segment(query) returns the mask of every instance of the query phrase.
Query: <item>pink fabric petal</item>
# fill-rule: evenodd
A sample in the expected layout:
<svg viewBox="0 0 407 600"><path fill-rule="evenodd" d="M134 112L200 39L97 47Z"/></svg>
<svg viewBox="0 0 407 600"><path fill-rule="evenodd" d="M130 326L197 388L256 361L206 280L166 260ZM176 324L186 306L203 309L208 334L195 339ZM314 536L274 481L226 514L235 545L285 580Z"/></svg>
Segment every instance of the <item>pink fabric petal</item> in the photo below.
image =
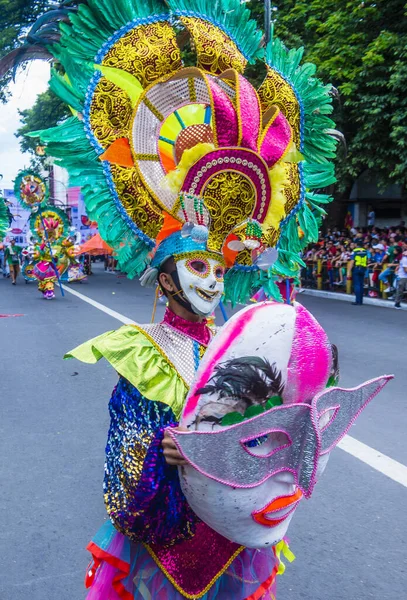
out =
<svg viewBox="0 0 407 600"><path fill-rule="evenodd" d="M213 119L217 145L219 147L228 147L238 145L238 121L235 109L232 102L227 95L216 82L207 77L206 81L209 87L212 97L213 105L212 107L213 113L212 115Z"/></svg>
<svg viewBox="0 0 407 600"><path fill-rule="evenodd" d="M250 149L257 152L261 121L261 109L259 99L255 90L251 84L241 75L231 68L220 75L223 80L228 80L233 82L236 90L236 107L238 119L238 140L237 144L242 147Z"/></svg>
<svg viewBox="0 0 407 600"><path fill-rule="evenodd" d="M277 113L266 126L266 130L262 137L260 148L260 154L270 168L279 160L281 159L291 143L292 139L292 130L287 120L283 114L278 108Z"/></svg>
<svg viewBox="0 0 407 600"><path fill-rule="evenodd" d="M260 131L260 118L261 112L259 99L253 86L242 76L238 74L238 88L239 90L237 99L238 109L238 113L240 117L241 129L241 136L240 145L257 152L258 143L258 139Z"/></svg>

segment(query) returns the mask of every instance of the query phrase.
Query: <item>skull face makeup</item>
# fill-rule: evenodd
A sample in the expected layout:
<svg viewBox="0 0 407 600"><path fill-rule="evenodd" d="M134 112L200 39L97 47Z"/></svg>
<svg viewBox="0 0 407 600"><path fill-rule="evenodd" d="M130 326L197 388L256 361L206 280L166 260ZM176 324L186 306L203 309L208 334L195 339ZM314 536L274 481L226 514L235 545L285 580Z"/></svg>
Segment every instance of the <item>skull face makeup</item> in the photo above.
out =
<svg viewBox="0 0 407 600"><path fill-rule="evenodd" d="M196 253L176 260L177 272L182 292L184 296L189 303L194 313L206 317L212 313L220 302L224 288L224 275L225 267L221 256L212 255L208 253Z"/></svg>
<svg viewBox="0 0 407 600"><path fill-rule="evenodd" d="M310 497L316 482L326 466L329 453L345 434L358 415L387 382L388 376L370 381L354 389L326 388L335 362L325 333L309 312L299 305L292 306L264 303L245 309L230 319L209 347L199 369L186 404L181 423L189 427L189 432L170 432L188 465L180 469L181 485L190 505L200 518L224 537L247 547L265 547L281 540L301 499ZM222 421L222 414L230 418L231 410L236 420L235 424L227 426ZM312 369L307 380L307 368Z"/></svg>

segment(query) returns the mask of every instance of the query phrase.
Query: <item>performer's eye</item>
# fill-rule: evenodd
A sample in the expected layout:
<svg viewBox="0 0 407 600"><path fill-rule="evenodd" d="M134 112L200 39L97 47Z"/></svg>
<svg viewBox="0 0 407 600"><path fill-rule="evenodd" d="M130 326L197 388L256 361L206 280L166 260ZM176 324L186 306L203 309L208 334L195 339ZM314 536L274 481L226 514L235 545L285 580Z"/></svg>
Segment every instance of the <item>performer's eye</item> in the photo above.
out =
<svg viewBox="0 0 407 600"><path fill-rule="evenodd" d="M215 269L215 278L219 281L223 281L224 277L224 267L219 265Z"/></svg>
<svg viewBox="0 0 407 600"><path fill-rule="evenodd" d="M189 262L187 265L189 269L201 275L207 275L209 272L209 265L205 261L199 260L194 260Z"/></svg>
<svg viewBox="0 0 407 600"><path fill-rule="evenodd" d="M246 451L253 456L262 457L269 457L279 451L291 445L291 439L284 431L272 431L241 442Z"/></svg>

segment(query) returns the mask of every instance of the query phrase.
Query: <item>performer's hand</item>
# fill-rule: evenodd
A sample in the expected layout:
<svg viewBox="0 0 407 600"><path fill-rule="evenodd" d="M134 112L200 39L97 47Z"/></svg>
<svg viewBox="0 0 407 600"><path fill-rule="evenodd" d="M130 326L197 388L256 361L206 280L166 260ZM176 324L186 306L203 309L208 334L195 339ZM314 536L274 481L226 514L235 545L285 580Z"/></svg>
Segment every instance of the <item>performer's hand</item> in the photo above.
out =
<svg viewBox="0 0 407 600"><path fill-rule="evenodd" d="M186 465L187 463L180 453L175 443L170 435L166 429L162 443L164 454L167 464L171 465L176 466ZM186 431L188 430L184 427L179 426L171 429L177 431Z"/></svg>

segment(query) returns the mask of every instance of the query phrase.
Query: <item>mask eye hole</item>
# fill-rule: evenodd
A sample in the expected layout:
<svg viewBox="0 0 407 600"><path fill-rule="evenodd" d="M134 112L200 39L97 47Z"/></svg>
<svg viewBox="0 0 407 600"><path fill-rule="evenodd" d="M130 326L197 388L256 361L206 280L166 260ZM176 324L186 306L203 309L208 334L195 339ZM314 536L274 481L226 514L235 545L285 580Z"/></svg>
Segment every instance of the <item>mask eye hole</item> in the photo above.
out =
<svg viewBox="0 0 407 600"><path fill-rule="evenodd" d="M210 269L209 265L206 261L199 259L200 260L196 259L195 260L191 260L187 262L187 267L192 273L200 275L201 277L205 277L209 275L209 271Z"/></svg>
<svg viewBox="0 0 407 600"><path fill-rule="evenodd" d="M255 437L244 440L241 443L246 452L254 456L261 458L269 457L287 447L291 445L292 441L286 432L276 430L278 431L270 431Z"/></svg>
<svg viewBox="0 0 407 600"><path fill-rule="evenodd" d="M321 432L328 428L333 421L336 417L339 410L339 406L335 406L322 411L322 412L319 416L318 421L318 425L321 431Z"/></svg>
<svg viewBox="0 0 407 600"><path fill-rule="evenodd" d="M217 265L214 270L215 277L218 281L222 282L224 279L224 272L225 270L223 266L221 265Z"/></svg>

